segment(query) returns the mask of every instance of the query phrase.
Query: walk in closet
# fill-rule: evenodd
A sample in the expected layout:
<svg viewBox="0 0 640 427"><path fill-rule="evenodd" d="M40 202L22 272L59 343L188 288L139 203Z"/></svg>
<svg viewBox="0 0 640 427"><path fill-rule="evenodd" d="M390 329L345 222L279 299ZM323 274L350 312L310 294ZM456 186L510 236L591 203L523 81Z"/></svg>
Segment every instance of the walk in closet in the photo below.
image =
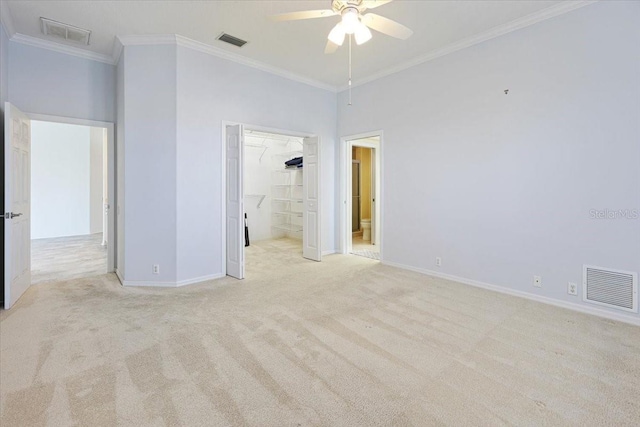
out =
<svg viewBox="0 0 640 427"><path fill-rule="evenodd" d="M303 138L245 130L244 171L244 203L250 243L270 239L285 238L302 239L303 223L303 171L302 154ZM286 162L295 163L287 167Z"/></svg>

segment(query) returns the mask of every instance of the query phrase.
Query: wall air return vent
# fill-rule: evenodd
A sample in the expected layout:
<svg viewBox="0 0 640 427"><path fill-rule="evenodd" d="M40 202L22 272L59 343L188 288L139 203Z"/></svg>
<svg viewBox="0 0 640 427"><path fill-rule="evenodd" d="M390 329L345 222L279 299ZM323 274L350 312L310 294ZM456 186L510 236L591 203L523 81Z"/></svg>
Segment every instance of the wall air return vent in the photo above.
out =
<svg viewBox="0 0 640 427"><path fill-rule="evenodd" d="M231 44L235 46L240 47L244 46L247 42L247 41L238 38L225 33L222 33L217 39L224 42Z"/></svg>
<svg viewBox="0 0 640 427"><path fill-rule="evenodd" d="M91 31L45 18L41 17L41 30L43 34L54 37L63 39L75 43L85 45L89 45L91 33Z"/></svg>
<svg viewBox="0 0 640 427"><path fill-rule="evenodd" d="M638 313L638 281L637 273L634 273L585 265L583 269L583 299L588 302L621 310L634 312Z"/></svg>

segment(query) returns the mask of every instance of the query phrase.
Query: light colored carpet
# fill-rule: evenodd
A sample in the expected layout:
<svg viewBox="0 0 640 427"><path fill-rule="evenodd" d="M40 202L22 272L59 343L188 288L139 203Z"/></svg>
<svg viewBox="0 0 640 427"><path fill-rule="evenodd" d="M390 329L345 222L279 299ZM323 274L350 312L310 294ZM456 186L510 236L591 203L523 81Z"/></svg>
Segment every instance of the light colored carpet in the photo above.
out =
<svg viewBox="0 0 640 427"><path fill-rule="evenodd" d="M107 270L107 247L101 245L102 239L102 233L94 233L96 234L41 239L35 239L31 241L31 270L32 284L55 281L67 280L104 274Z"/></svg>
<svg viewBox="0 0 640 427"><path fill-rule="evenodd" d="M333 255L318 263L301 259L298 244L285 240L255 243L247 250L248 278L241 282L230 278L178 289L122 288L112 274L33 286L10 311L0 311L0 424L4 426L161 426L310 426L323 425L344 426L515 425L638 426L640 412L640 328L393 268L362 257Z"/></svg>

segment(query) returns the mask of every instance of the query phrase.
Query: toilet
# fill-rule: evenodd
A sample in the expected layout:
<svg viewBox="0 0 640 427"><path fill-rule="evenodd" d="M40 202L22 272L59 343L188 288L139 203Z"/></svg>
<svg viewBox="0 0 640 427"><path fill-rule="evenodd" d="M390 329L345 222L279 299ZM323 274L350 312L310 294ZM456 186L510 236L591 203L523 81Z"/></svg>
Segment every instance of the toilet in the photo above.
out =
<svg viewBox="0 0 640 427"><path fill-rule="evenodd" d="M371 220L369 219L362 219L361 221L361 225L363 232L363 240L368 241L372 240L371 239Z"/></svg>

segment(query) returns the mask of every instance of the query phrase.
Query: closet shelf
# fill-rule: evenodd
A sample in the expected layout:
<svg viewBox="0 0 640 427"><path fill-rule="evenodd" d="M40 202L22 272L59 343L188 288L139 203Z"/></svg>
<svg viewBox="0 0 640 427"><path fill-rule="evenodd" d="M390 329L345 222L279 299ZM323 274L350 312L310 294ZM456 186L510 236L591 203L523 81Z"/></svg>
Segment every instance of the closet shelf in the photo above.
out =
<svg viewBox="0 0 640 427"><path fill-rule="evenodd" d="M284 211L279 211L277 212L273 212L274 215L284 215L289 216L302 217L304 213L300 212L294 212L288 211L290 212Z"/></svg>
<svg viewBox="0 0 640 427"><path fill-rule="evenodd" d="M272 198L273 201L280 202L289 202L302 203L302 199L294 198Z"/></svg>
<svg viewBox="0 0 640 427"><path fill-rule="evenodd" d="M302 227L301 225L289 224L280 224L276 225L272 225L272 228L280 229L281 230L292 232L302 232Z"/></svg>
<svg viewBox="0 0 640 427"><path fill-rule="evenodd" d="M286 157L291 156L298 155L302 156L303 152L302 150L296 150L294 151L286 152L273 154L274 158L275 156L282 157Z"/></svg>
<svg viewBox="0 0 640 427"><path fill-rule="evenodd" d="M293 171L301 171L304 169L302 168L294 167L290 167L288 168L281 168L273 170L273 172L278 173L289 173Z"/></svg>

